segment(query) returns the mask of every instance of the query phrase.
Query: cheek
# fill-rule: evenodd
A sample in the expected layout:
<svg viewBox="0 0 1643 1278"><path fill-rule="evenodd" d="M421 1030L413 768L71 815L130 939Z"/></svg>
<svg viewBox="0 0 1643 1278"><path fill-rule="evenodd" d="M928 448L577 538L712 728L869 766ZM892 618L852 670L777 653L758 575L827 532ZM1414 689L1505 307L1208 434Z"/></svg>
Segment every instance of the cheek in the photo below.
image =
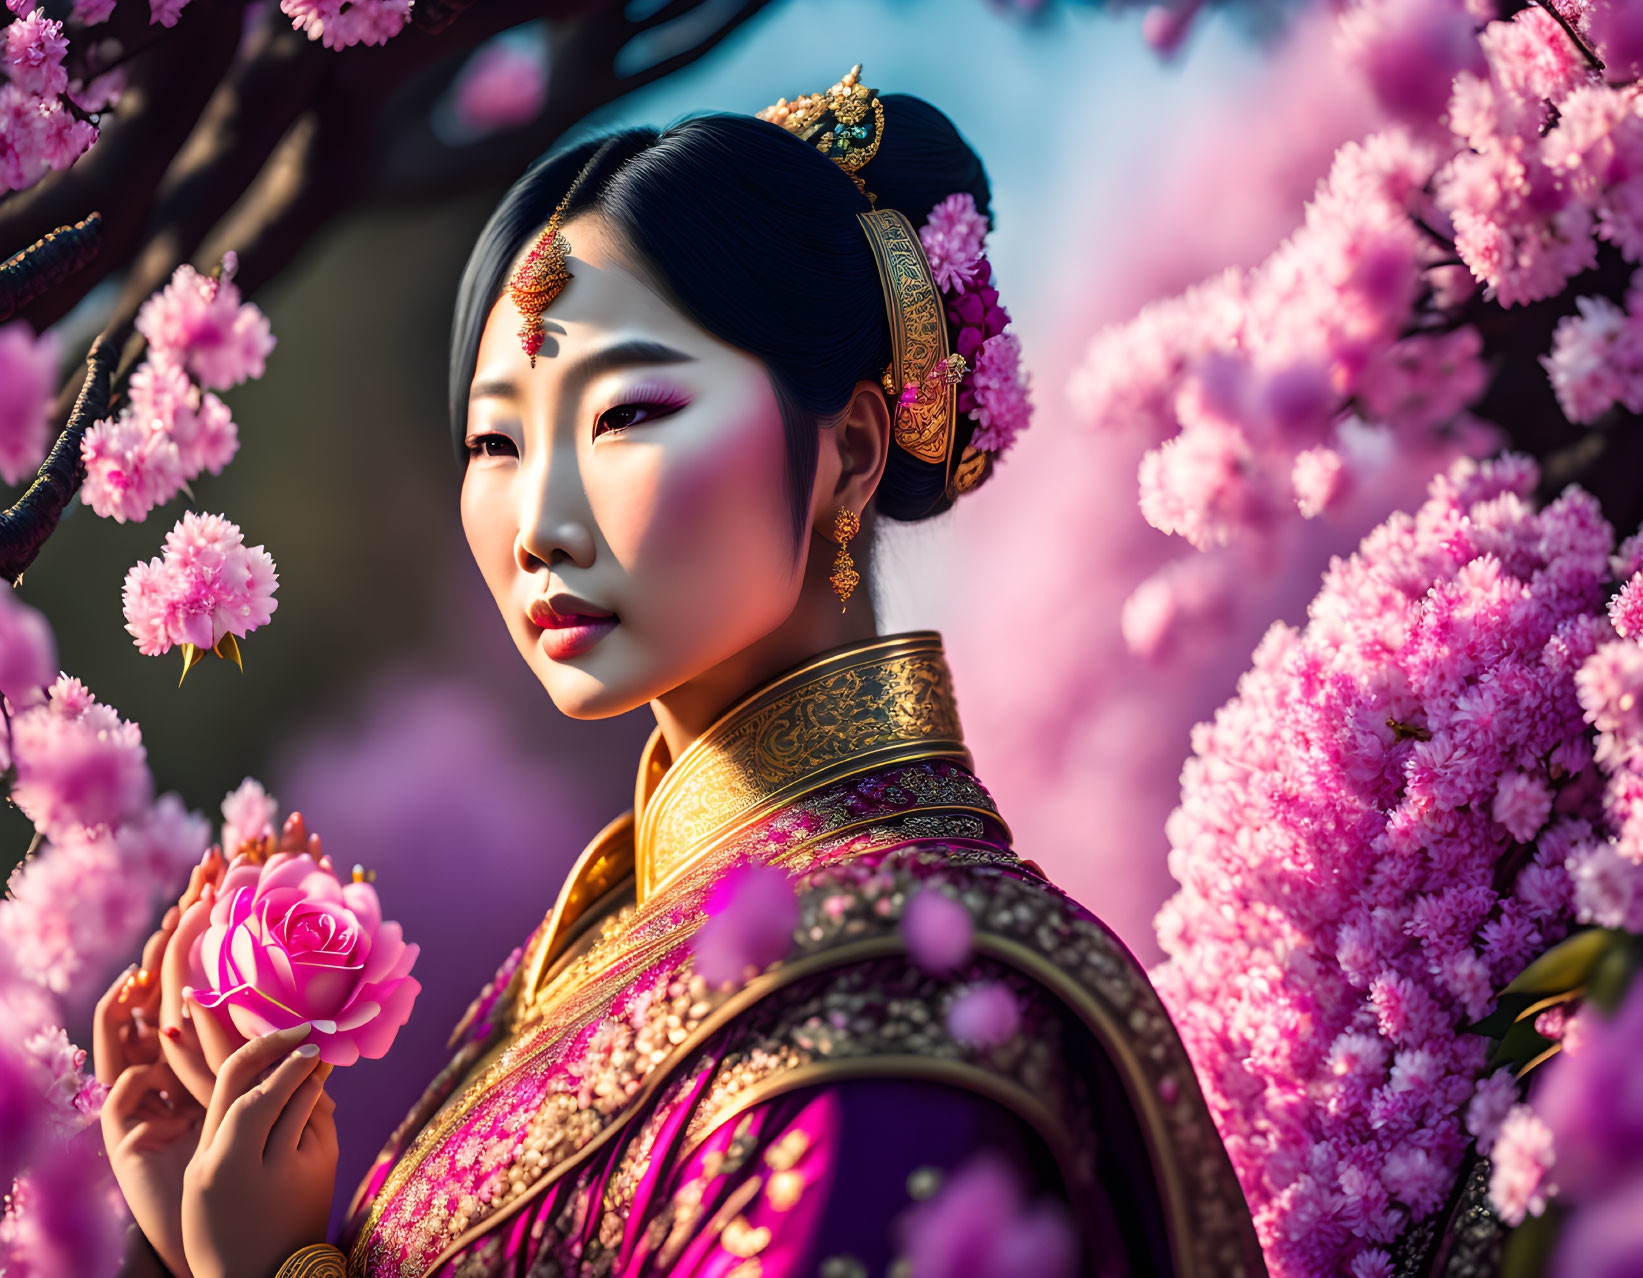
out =
<svg viewBox="0 0 1643 1278"><path fill-rule="evenodd" d="M517 530L511 517L512 505L508 499L506 485L498 475L471 471L464 478L460 503L461 520L470 550L488 586L500 603L504 599L512 581L515 565L513 548Z"/></svg>
<svg viewBox="0 0 1643 1278"><path fill-rule="evenodd" d="M733 620L727 613L787 613L799 583L799 566L793 562L785 484L786 455L781 425L772 402L767 413L756 408L734 416L728 413L692 437L659 442L642 467L636 464L608 519L601 517L612 551L641 587L641 596L665 602L668 626L686 625L690 614L722 627Z"/></svg>

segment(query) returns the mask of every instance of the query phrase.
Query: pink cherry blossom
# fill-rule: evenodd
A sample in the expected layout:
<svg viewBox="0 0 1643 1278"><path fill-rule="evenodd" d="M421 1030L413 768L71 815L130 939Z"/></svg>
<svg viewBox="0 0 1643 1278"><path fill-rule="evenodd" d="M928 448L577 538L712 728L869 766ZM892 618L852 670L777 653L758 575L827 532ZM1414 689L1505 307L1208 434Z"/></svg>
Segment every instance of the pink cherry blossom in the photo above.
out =
<svg viewBox="0 0 1643 1278"><path fill-rule="evenodd" d="M949 1032L958 1043L975 1046L988 1047L1000 1044L1015 1034L1019 1026L1020 1012L1015 997L1004 984L997 982L982 982L961 991L952 1001L947 1011L946 1024Z"/></svg>
<svg viewBox="0 0 1643 1278"><path fill-rule="evenodd" d="M140 730L105 707L97 706L75 719L60 714L48 703L14 716L12 724L12 753L16 774L11 797L18 807L49 838L58 840L82 828L107 831L141 812L152 790Z"/></svg>
<svg viewBox="0 0 1643 1278"><path fill-rule="evenodd" d="M278 604L273 597L278 579L272 559L261 546L245 547L239 527L221 516L188 512L166 536L163 556L134 566L127 575L123 592L127 629L144 655L160 655L183 643L212 649L228 635L240 637L267 623Z"/></svg>
<svg viewBox="0 0 1643 1278"><path fill-rule="evenodd" d="M12 1188L4 1215L0 1217L0 1270L20 1278L78 1278L115 1273L120 1268L129 1216L96 1138L50 1143L48 1150Z"/></svg>
<svg viewBox="0 0 1643 1278"><path fill-rule="evenodd" d="M221 806L223 820L221 844L230 857L235 855L245 843L258 841L277 833L278 804L259 781L247 776L238 787L225 796Z"/></svg>
<svg viewBox="0 0 1643 1278"><path fill-rule="evenodd" d="M55 333L47 332L36 339L26 322L19 320L0 326L0 478L10 485L19 483L43 462L50 442L49 419L55 395L58 349Z"/></svg>
<svg viewBox="0 0 1643 1278"><path fill-rule="evenodd" d="M952 1171L934 1198L911 1209L906 1224L903 1248L907 1273L924 1278L1011 1278L1030 1274L1037 1278L1071 1278L1077 1269L1078 1247L1076 1230L1063 1205L1050 1198L1029 1203L1017 1173L995 1155L983 1152Z"/></svg>
<svg viewBox="0 0 1643 1278"><path fill-rule="evenodd" d="M1606 74L1610 80L1631 80L1643 75L1643 13L1625 0L1592 0L1591 11L1587 19L1589 34L1605 64Z"/></svg>
<svg viewBox="0 0 1643 1278"><path fill-rule="evenodd" d="M26 708L41 700L45 690L57 676L55 640L49 625L41 613L18 600L14 589L0 582L0 694L16 709Z"/></svg>
<svg viewBox="0 0 1643 1278"><path fill-rule="evenodd" d="M1344 460L1335 449L1321 447L1304 451L1296 456L1292 479L1297 507L1304 518L1312 518L1327 511L1341 499L1350 484Z"/></svg>
<svg viewBox="0 0 1643 1278"><path fill-rule="evenodd" d="M1632 412L1643 412L1643 322L1604 297L1576 297L1577 315L1562 317L1554 331L1552 350L1539 358L1546 369L1562 409L1571 422L1589 423L1620 401Z"/></svg>
<svg viewBox="0 0 1643 1278"><path fill-rule="evenodd" d="M183 478L190 481L205 470L218 475L238 450L238 430L225 403L215 395L195 388L180 365L165 357L151 357L132 374L129 390L130 415L141 425L170 439L177 449Z"/></svg>
<svg viewBox="0 0 1643 1278"><path fill-rule="evenodd" d="M74 0L72 13L74 23L79 26L89 26L101 24L111 16L118 0Z"/></svg>
<svg viewBox="0 0 1643 1278"><path fill-rule="evenodd" d="M67 168L97 139L97 127L76 118L57 97L43 98L8 82L0 85L0 191L25 189L39 180L47 171Z"/></svg>
<svg viewBox="0 0 1643 1278"><path fill-rule="evenodd" d="M86 472L80 495L96 514L120 522L141 522L151 510L174 497L184 481L183 463L175 442L164 432L151 429L128 415L97 421L82 439L81 453Z"/></svg>
<svg viewBox="0 0 1643 1278"><path fill-rule="evenodd" d="M398 33L410 18L411 0L280 0L280 10L292 19L293 28L304 32L310 40L321 40L326 48L339 49L362 43L378 46Z"/></svg>
<svg viewBox="0 0 1643 1278"><path fill-rule="evenodd" d="M0 937L21 973L61 996L84 990L88 984L104 978L138 946L152 918L156 884L126 868L110 835L70 834L61 842L52 842L20 865L11 875L8 898L0 902Z"/></svg>
<svg viewBox="0 0 1643 1278"><path fill-rule="evenodd" d="M160 796L146 812L123 825L115 832L115 842L123 864L163 890L172 885L186 882L189 870L201 860L210 842L210 824L203 816L188 809L174 792Z"/></svg>
<svg viewBox="0 0 1643 1278"><path fill-rule="evenodd" d="M747 863L729 870L714 888L704 907L708 918L693 938L694 970L711 985L720 986L735 982L779 959L790 950L799 916L797 899L786 874L777 868Z"/></svg>
<svg viewBox="0 0 1643 1278"><path fill-rule="evenodd" d="M934 975L946 974L967 962L972 950L973 927L969 910L954 898L936 889L930 888L917 892L908 902L901 917L900 930L911 958L920 968Z"/></svg>
<svg viewBox="0 0 1643 1278"><path fill-rule="evenodd" d="M962 291L975 280L976 269L984 253L984 243L988 230L987 220L978 210L973 196L966 192L959 192L945 198L933 208L918 233L935 280L942 290Z"/></svg>
<svg viewBox="0 0 1643 1278"><path fill-rule="evenodd" d="M1328 571L1302 630L1274 624L1232 700L1194 732L1178 807L1166 825L1179 892L1158 916L1158 937L1169 959L1153 975L1180 1029L1242 1184L1275 1276L1350 1271L1444 1201L1471 1134L1486 1144L1512 1098L1504 1080L1482 1081L1486 1041L1458 1031L1488 1012L1498 991L1588 908L1587 867L1607 858L1600 901L1628 909L1643 896L1643 869L1621 853L1635 789L1621 747L1601 741L1630 731L1631 641L1616 641L1602 609L1615 545L1591 498L1574 488L1540 511L1527 500L1539 476L1523 458L1459 464L1433 481L1423 507L1392 516ZM1502 1193L1525 1206L1540 1193L1523 1140L1502 1178ZM1496 866L1518 840L1533 843L1514 879L1497 883Z"/></svg>
<svg viewBox="0 0 1643 1278"><path fill-rule="evenodd" d="M322 1061L342 1066L383 1056L408 1017L421 984L409 975L420 949L404 941L399 924L383 920L376 888L367 881L340 883L332 871L305 853L276 853L263 862L239 856L231 863L214 898L190 907L210 917L188 955L188 981L198 1013L215 1016L235 1046L249 1038L310 1020ZM189 924L186 914L178 934Z"/></svg>
<svg viewBox="0 0 1643 1278"><path fill-rule="evenodd" d="M63 66L68 45L62 34L62 23L50 20L42 10L37 9L7 26L4 31L4 67L11 84L26 94L39 98L52 98L67 88L67 74Z"/></svg>
<svg viewBox="0 0 1643 1278"><path fill-rule="evenodd" d="M1371 0L1344 13L1338 34L1348 57L1360 67L1379 101L1389 114L1419 127L1428 127L1446 108L1451 82L1462 71L1484 72L1484 58L1474 31L1474 22L1459 0Z"/></svg>
<svg viewBox="0 0 1643 1278"><path fill-rule="evenodd" d="M190 0L149 0L151 25L156 24L169 28L176 24L182 11Z"/></svg>
<svg viewBox="0 0 1643 1278"><path fill-rule="evenodd" d="M1528 1105L1516 1105L1508 1114L1502 1125L1491 1155L1490 1201L1505 1224L1514 1226L1522 1223L1526 1216L1538 1216L1543 1212L1551 1192L1550 1175L1555 1160L1552 1133L1544 1121Z"/></svg>
<svg viewBox="0 0 1643 1278"><path fill-rule="evenodd" d="M157 357L187 369L205 388L221 390L263 374L266 358L276 344L265 315L252 303L243 303L226 267L220 279L200 274L187 264L180 265L167 285L143 304L134 323Z"/></svg>
<svg viewBox="0 0 1643 1278"><path fill-rule="evenodd" d="M493 38L475 52L463 68L453 88L453 111L463 127L475 136L523 126L538 116L546 100L548 68L545 48L539 41L528 43L505 36Z"/></svg>

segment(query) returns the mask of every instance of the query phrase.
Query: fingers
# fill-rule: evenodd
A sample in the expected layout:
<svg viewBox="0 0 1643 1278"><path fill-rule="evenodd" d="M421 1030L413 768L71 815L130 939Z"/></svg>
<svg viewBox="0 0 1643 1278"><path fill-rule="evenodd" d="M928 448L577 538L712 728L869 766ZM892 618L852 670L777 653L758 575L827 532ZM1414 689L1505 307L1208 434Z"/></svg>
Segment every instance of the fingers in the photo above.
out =
<svg viewBox="0 0 1643 1278"><path fill-rule="evenodd" d="M218 1130L217 1139L238 1150L255 1150L260 1154L271 1146L271 1134L281 1115L316 1069L318 1062L318 1046L309 1042L289 1052L266 1079L246 1090L229 1108ZM305 1123L320 1089L316 1086L302 1104L302 1121ZM300 1135L300 1123L295 1133Z"/></svg>
<svg viewBox="0 0 1643 1278"><path fill-rule="evenodd" d="M201 1112L163 1059L144 1065L130 1066L119 1075L111 1086L100 1111L106 1132L128 1130L144 1117Z"/></svg>
<svg viewBox="0 0 1643 1278"><path fill-rule="evenodd" d="M277 1118L269 1134L266 1146L267 1153L296 1151L312 1118L319 1117L321 1103L330 1099L322 1089L333 1066L323 1063L313 1069L294 1091ZM323 1117L328 1118L335 1103L325 1109Z"/></svg>
<svg viewBox="0 0 1643 1278"><path fill-rule="evenodd" d="M249 1041L232 1053L224 1063L216 1078L201 1143L207 1144L214 1139L229 1110L253 1085L264 1069L281 1062L281 1058L292 1051L312 1029L307 1021L298 1026L272 1032ZM302 1067L299 1074L291 1083L291 1089L317 1064L317 1046L313 1056L294 1058ZM286 1090L281 1100L290 1095ZM283 1062L295 1068L293 1062Z"/></svg>
<svg viewBox="0 0 1643 1278"><path fill-rule="evenodd" d="M119 975L96 1004L93 1022L93 1043L94 1075L98 1082L112 1085L128 1065L119 1030L129 1022L129 1013L120 996L129 989L128 982L138 970L138 964L132 964Z"/></svg>

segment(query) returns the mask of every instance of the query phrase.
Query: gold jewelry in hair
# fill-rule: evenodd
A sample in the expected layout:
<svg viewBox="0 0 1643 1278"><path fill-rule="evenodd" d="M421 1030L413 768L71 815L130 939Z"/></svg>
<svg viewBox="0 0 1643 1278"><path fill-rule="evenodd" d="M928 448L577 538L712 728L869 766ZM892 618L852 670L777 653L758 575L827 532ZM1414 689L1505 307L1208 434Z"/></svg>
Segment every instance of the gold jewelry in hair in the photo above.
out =
<svg viewBox="0 0 1643 1278"><path fill-rule="evenodd" d="M956 425L957 385L965 370L964 357L949 351L947 326L941 298L921 242L908 219L897 210L887 209L858 213L872 249L883 290L892 342L892 363L881 381L887 387L900 388L891 394L895 443L922 461L948 467Z"/></svg>
<svg viewBox="0 0 1643 1278"><path fill-rule="evenodd" d="M860 530L859 517L847 507L842 506L836 511L835 524L835 538L838 543L838 552L833 565L830 582L836 594L841 599L841 612L860 579L847 548L849 540Z"/></svg>
<svg viewBox="0 0 1643 1278"><path fill-rule="evenodd" d="M823 92L801 95L790 101L786 97L756 113L756 118L772 122L810 143L850 176L871 204L877 197L867 189L859 170L875 157L882 141L885 123L884 110L875 90L860 83L861 64L856 64L840 80Z"/></svg>
<svg viewBox="0 0 1643 1278"><path fill-rule="evenodd" d="M554 212L547 225L529 251L508 285L510 297L524 319L519 334L533 369L545 335L542 314L572 277L564 263L570 246L558 226L574 190L574 183Z"/></svg>

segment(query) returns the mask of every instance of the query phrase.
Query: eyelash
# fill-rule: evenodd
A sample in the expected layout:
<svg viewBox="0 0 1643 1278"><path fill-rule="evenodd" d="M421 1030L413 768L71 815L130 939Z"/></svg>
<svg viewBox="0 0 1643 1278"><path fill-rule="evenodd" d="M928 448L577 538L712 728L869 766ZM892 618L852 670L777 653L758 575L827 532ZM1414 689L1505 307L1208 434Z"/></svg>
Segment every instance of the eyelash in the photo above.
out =
<svg viewBox="0 0 1643 1278"><path fill-rule="evenodd" d="M613 432L619 433L644 421L666 416L685 407L690 400L671 388L658 385L641 385L625 393L619 401L597 415L594 422L593 437L598 438L601 434ZM648 418L618 426L604 426L605 420L609 415L626 409L660 410Z"/></svg>
<svg viewBox="0 0 1643 1278"><path fill-rule="evenodd" d="M654 420L656 416L664 417L685 407L690 401L672 388L640 386L622 397L620 401L598 414L594 422L593 438L598 438L601 434L624 431L643 422L632 422L619 426L606 426L601 430L607 416L624 409L661 410L652 417L641 420ZM469 457L484 456L516 456L517 452L513 440L505 434L493 432L471 437L464 442ZM488 451L491 446L506 445L507 451L498 453Z"/></svg>

